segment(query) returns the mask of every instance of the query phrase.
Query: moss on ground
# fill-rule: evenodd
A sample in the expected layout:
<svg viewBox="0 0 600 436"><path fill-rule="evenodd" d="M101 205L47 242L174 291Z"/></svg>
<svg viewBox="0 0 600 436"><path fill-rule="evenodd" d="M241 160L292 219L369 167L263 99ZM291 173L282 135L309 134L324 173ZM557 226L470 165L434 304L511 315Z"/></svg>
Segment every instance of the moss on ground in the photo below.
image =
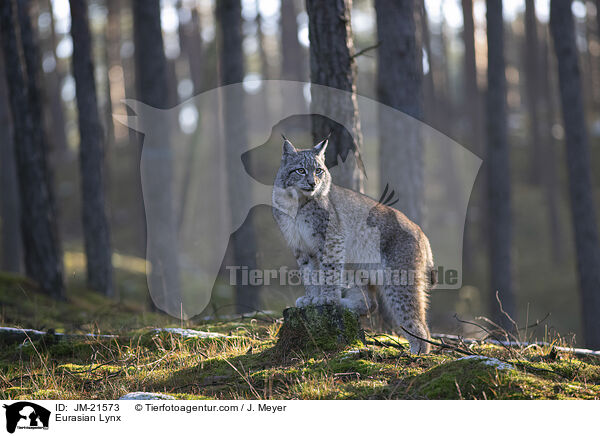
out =
<svg viewBox="0 0 600 436"><path fill-rule="evenodd" d="M80 337L69 341L54 337L0 346L0 399L114 399L133 391L159 392L183 399L495 399L583 399L600 398L600 361L594 358L578 359L566 353L551 353L548 348L532 347L516 355L503 348L492 345L472 346L471 351L483 357L471 357L440 350L425 356L410 355L406 341L393 336L371 334L367 345L355 339L342 344L313 343L310 353L299 349L285 356L277 352L276 345L282 324L280 320L241 319L218 322L186 323L183 327L223 334L215 337L186 337L171 331L156 330L165 326L182 327L169 318L156 314L143 314L128 305L116 304L94 295L87 298L85 292L64 302L53 302L38 293L33 284L17 277L0 275L0 301L3 325L45 330L58 327L67 333L116 333L116 338ZM41 307L31 307L32 302L45 302Z"/></svg>
<svg viewBox="0 0 600 436"><path fill-rule="evenodd" d="M298 353L311 354L342 349L349 346L362 346L365 340L364 332L361 327L359 317L347 309L332 305L325 305L321 306L310 306L303 308L292 307L285 310L283 314L284 320L282 327L279 331L276 351L284 357Z"/></svg>

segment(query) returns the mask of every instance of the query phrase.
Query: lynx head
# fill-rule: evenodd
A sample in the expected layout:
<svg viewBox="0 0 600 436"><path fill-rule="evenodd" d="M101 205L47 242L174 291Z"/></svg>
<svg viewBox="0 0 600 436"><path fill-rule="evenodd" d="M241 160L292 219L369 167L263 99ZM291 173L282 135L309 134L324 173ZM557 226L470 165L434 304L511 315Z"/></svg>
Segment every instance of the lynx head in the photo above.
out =
<svg viewBox="0 0 600 436"><path fill-rule="evenodd" d="M299 150L294 147L291 142L284 138L282 158L275 182L275 186L285 189L291 188L296 190L300 194L307 197L314 197L327 194L330 188L331 182L331 176L325 164L325 153L328 143L328 139L325 139L317 144L314 148L306 150Z"/></svg>

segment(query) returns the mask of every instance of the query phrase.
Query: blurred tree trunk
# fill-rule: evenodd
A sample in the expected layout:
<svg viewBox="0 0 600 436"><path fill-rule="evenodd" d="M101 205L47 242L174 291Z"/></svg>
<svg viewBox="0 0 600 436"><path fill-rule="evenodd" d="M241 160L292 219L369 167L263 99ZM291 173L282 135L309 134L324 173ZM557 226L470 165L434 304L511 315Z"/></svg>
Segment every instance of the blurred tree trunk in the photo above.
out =
<svg viewBox="0 0 600 436"><path fill-rule="evenodd" d="M300 81L304 82L308 80L307 75L307 63L306 54L298 39L298 29L296 4L295 0L285 0L281 2L280 34L281 40L281 77L283 80ZM284 89L283 103L287 105L291 105L299 112L306 109L306 102L302 90L291 91Z"/></svg>
<svg viewBox="0 0 600 436"><path fill-rule="evenodd" d="M258 47L260 63L261 80L268 80L272 79L271 65L269 59L266 48L266 38L262 28L263 24L263 19L260 10L260 0L255 0L256 13L255 21L256 27L256 32L258 43ZM270 104L273 100L269 94L269 87L267 87L262 89L258 96L260 100L258 109L262 115L256 123L257 128L265 132L269 132L272 127L267 120L270 120Z"/></svg>
<svg viewBox="0 0 600 436"><path fill-rule="evenodd" d="M112 298L115 294L111 255L110 232L105 207L103 168L104 148L104 133L98 110L94 69L91 52L91 37L88 23L87 0L70 0L71 20L71 34L73 42L73 75L75 80L80 137L79 147L82 194L82 212L84 239L87 267L87 283L90 288Z"/></svg>
<svg viewBox="0 0 600 436"><path fill-rule="evenodd" d="M435 62L432 51L431 42L431 37L429 25L429 20L427 10L425 6L425 2L421 0L422 16L421 27L423 48L427 57L428 70L424 77L423 91L424 97L424 117L427 123L437 129L436 121L437 117L436 92L433 77L433 69Z"/></svg>
<svg viewBox="0 0 600 436"><path fill-rule="evenodd" d="M219 28L219 64L220 86L229 85L242 82L244 77L244 63L241 6L240 0L222 0L217 2L216 15ZM245 107L245 96L242 86L223 88L224 141L227 146L225 157L227 174L235 174L238 161L247 142L247 131ZM233 261L236 266L248 266L249 270L255 269L257 264L256 255L256 238L254 226L250 214L240 229L231 235L231 242L233 250ZM236 304L238 313L246 312L260 309L260 296L258 288L242 284L240 269L236 289ZM228 191L229 205L232 212L240 203L240 198L246 198L252 195L251 189L247 186L237 185L235 180L228 179Z"/></svg>
<svg viewBox="0 0 600 436"><path fill-rule="evenodd" d="M52 6L52 0L46 0L48 10L50 17L50 50L54 59L55 65L53 70L49 73L45 74L45 83L47 90L49 101L49 106L46 112L46 130L49 134L51 138L49 142L49 150L55 150L58 154L58 159L68 160L72 157L72 153L68 146L68 142L66 134L66 123L62 98L61 91L65 73L61 67L60 61L56 55L57 40L56 36L54 16Z"/></svg>
<svg viewBox="0 0 600 436"><path fill-rule="evenodd" d="M470 150L480 156L485 153L483 125L484 121L482 96L478 85L474 34L475 30L473 15L473 0L462 0L463 22L464 23L462 37L465 50L463 60L464 96L463 109L468 118L467 131L467 140L470 144ZM485 189L484 182L474 184L470 202L470 210L467 214L465 225L463 243L463 258L466 266L470 271L473 267L477 249L477 243L484 246L486 238L485 230L480 224L485 221L477 211L485 211ZM483 171L479 175L480 179L484 176Z"/></svg>
<svg viewBox="0 0 600 436"><path fill-rule="evenodd" d="M324 117L313 117L312 133L315 143L321 140L331 133L326 159L327 166L331 167L337 164L339 155L343 162L353 153L357 164L352 167L345 166L340 178L334 183L362 192L364 188L364 175L361 171L360 151L362 147L362 140L356 95L356 66L350 16L353 0L333 0L329 1L313 0L305 0L309 21L310 59L311 83L339 89L348 92L343 95L332 96L311 86L311 106L314 112L322 112L334 114L346 125L351 126L352 132L344 132L344 127L340 124L334 123Z"/></svg>
<svg viewBox="0 0 600 436"><path fill-rule="evenodd" d="M487 125L488 142L487 147L487 175L489 211L489 241L491 288L491 311L493 318L507 328L512 327L508 319L501 314L495 298L496 291L505 311L514 318L516 305L513 289L511 253L512 233L509 150L507 135L506 94L506 85L504 51L504 35L502 9L502 3L495 0L487 0L486 5L488 53Z"/></svg>
<svg viewBox="0 0 600 436"><path fill-rule="evenodd" d="M480 90L478 89L474 34L475 30L473 16L473 4L472 0L462 0L463 17L464 27L462 37L465 49L464 60L465 105L465 111L468 115L469 119L471 150L476 153L482 154L484 150L483 143L483 131L482 127L483 123L482 111L483 107Z"/></svg>
<svg viewBox="0 0 600 436"><path fill-rule="evenodd" d="M13 1L0 2L0 23L7 81L9 85L9 97L14 131L17 171L19 182L21 211L20 212L26 274L38 283L42 291L56 298L64 298L64 290L61 252L57 235L57 229L46 159L46 144L43 140L39 94L36 95L36 49L32 47L33 39L25 2L19 2L19 9L23 7L23 12L15 11ZM21 50L25 57L25 66L20 57ZM21 16L17 25L17 13ZM23 46L18 45L19 36ZM20 35L16 34L16 29L20 29Z"/></svg>
<svg viewBox="0 0 600 436"><path fill-rule="evenodd" d="M256 33L258 41L258 48L261 67L262 77L263 80L268 80L272 78L271 67L265 47L265 36L262 28L262 24L263 20L262 15L260 11L260 0L256 0L255 3L256 11L257 11L255 19L256 29Z"/></svg>
<svg viewBox="0 0 600 436"><path fill-rule="evenodd" d="M106 102L103 107L104 111L103 116L106 129L106 134L105 159L107 170L110 166L112 151L116 143L115 130L115 125L113 117L113 102L111 86L111 68L121 66L120 57L121 34L120 17L121 9L118 0L106 0L107 17L103 35L104 51L104 55L106 71L105 77L106 81ZM107 181L106 186L110 186L109 181L109 171L107 171L106 177Z"/></svg>
<svg viewBox="0 0 600 436"><path fill-rule="evenodd" d="M182 54L188 63L190 76L193 84L192 96L197 96L204 88L202 62L203 62L204 50L201 34L201 24L197 8L192 8L190 20L186 23L180 23L179 28L179 37ZM182 230L186 212L187 205L186 200L190 191L191 183L198 150L197 144L197 136L200 131L201 120L197 125L196 130L191 136L186 150L187 155L184 166L179 205L178 219L179 233ZM182 6L179 1L178 6L180 9Z"/></svg>
<svg viewBox="0 0 600 436"><path fill-rule="evenodd" d="M177 73L176 64L176 59L167 59L167 64L168 92L168 102L166 106L167 107L171 108L179 104L178 85Z"/></svg>
<svg viewBox="0 0 600 436"><path fill-rule="evenodd" d="M597 26L596 31L597 29L597 36L600 41L600 0L596 0L596 14Z"/></svg>
<svg viewBox="0 0 600 436"><path fill-rule="evenodd" d="M400 2L393 0L375 0L375 6L377 21L377 33L380 44L378 49L377 86L377 95L380 102L403 112L417 119L422 119L423 93L422 89L423 79L421 51L416 31L415 17L417 1L411 0ZM384 108L380 108L379 113L380 174L382 178L379 185L383 187L388 183L398 192L399 200L397 208L418 224L422 224L423 194L423 145L418 122L398 124L394 116Z"/></svg>
<svg viewBox="0 0 600 436"><path fill-rule="evenodd" d="M181 50L185 55L189 64L190 76L194 86L193 95L199 94L203 89L203 73L202 66L204 54L202 37L201 36L201 24L197 8L191 9L191 18L189 22L184 24L180 24L179 31Z"/></svg>
<svg viewBox="0 0 600 436"><path fill-rule="evenodd" d="M142 125L160 122L165 123L164 128L154 130L152 137L148 135L144 138L142 158L141 174L144 191L144 203L147 211L152 209L153 215L146 216L147 236L147 257L152 267L149 277L154 304L173 313L183 312L179 272L179 259L176 219L172 196L173 186L172 151L170 145L170 127L164 118L154 112L146 119L141 119ZM164 109L169 106L169 89L167 67L162 35L159 0L133 0L132 5L133 10L137 98L143 103L153 108Z"/></svg>
<svg viewBox="0 0 600 436"><path fill-rule="evenodd" d="M294 0L285 0L281 2L281 17L280 21L281 43L281 76L284 80L305 81L307 78L306 60L304 51L298 39L298 29L296 4Z"/></svg>
<svg viewBox="0 0 600 436"><path fill-rule="evenodd" d="M536 184L540 184L542 180L542 149L538 106L540 97L539 90L539 86L540 76L542 72L538 71L539 57L538 25L536 16L534 0L526 0L525 19L525 35L526 41L524 54L525 72L526 98L527 110L529 119L530 147L529 170L529 178L532 183Z"/></svg>
<svg viewBox="0 0 600 436"><path fill-rule="evenodd" d="M556 163L556 140L552 134L552 127L555 121L556 106L555 97L556 93L551 92L553 88L552 81L555 69L550 57L549 38L547 31L545 31L541 49L540 72L545 70L546 74L541 74L540 91L543 124L542 135L543 148L541 157L542 165L543 185L545 201L548 211L548 218L552 251L551 256L555 265L559 265L564 260L564 248L563 233L559 210L558 199L559 195L558 188L558 171Z"/></svg>
<svg viewBox="0 0 600 436"><path fill-rule="evenodd" d="M8 272L20 273L22 269L22 244L19 212L20 208L15 158L15 146L10 117L8 91L5 79L6 75L3 58L0 56L0 128L3 133L3 137L0 141L0 214L2 243L0 253L0 269Z"/></svg>
<svg viewBox="0 0 600 436"><path fill-rule="evenodd" d="M559 86L566 140L566 151L572 219L575 236L575 245L577 253L577 266L580 286L585 345L594 349L600 348L600 284L600 243L594 206L589 144L586 130L580 72L578 62L578 52L575 41L574 22L571 10L571 1L551 0L550 15L550 27L554 43L554 49L558 62Z"/></svg>

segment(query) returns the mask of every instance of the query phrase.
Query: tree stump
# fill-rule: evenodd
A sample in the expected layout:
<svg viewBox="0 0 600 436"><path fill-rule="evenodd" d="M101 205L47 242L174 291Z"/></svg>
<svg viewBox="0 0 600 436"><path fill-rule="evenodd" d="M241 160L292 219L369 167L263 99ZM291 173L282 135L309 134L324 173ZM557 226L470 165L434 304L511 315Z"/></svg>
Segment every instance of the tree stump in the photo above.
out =
<svg viewBox="0 0 600 436"><path fill-rule="evenodd" d="M284 322L279 332L276 348L279 353L285 356L294 351L306 354L323 351L333 351L350 346L363 347L365 342L364 332L360 324L359 316L347 309L334 305L323 305L321 306L308 306L303 308L293 307L285 309L283 313Z"/></svg>

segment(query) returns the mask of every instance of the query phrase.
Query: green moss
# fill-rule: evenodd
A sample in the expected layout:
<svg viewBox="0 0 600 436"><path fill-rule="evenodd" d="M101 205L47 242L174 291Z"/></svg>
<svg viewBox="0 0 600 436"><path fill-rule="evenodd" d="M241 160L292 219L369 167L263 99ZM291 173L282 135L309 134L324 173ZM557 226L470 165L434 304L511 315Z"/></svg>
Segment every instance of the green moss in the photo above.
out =
<svg viewBox="0 0 600 436"><path fill-rule="evenodd" d="M478 354L510 362L514 369L504 370L488 365L477 358L461 359L461 355L445 351L422 356L410 355L405 339L390 335L370 335L369 346L365 345L358 320L352 313L331 307L287 310L284 324L280 320L246 319L228 321L176 322L170 317L146 313L131 302L115 302L81 289L69 291L74 294L62 302L55 302L38 293L35 285L19 277L0 274L0 299L2 324L73 333L118 333L118 338L79 337L70 341L50 334L29 342L0 345L0 399L114 399L133 391L161 392L182 399L454 399L458 398L529 399L600 398L600 362L593 358L576 359L567 353L550 356L548 348L534 347L514 353L494 345L475 346L470 349ZM154 330L168 325L225 334L219 338L183 337L175 333ZM286 352L282 353L282 342L286 343ZM24 298L15 298L17 292Z"/></svg>
<svg viewBox="0 0 600 436"><path fill-rule="evenodd" d="M326 305L322 306L308 306L304 308L289 308L284 311L284 322L280 330L277 344L278 350L283 356L295 352L311 354L315 352L332 351L351 346L362 346L364 342L364 332L361 327L359 317L349 310L333 305Z"/></svg>

